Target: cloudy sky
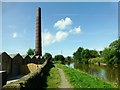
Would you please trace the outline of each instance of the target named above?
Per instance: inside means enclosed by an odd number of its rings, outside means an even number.
[[[26,2],[22,3],[3,3],[2,6],[2,50],[0,50],[0,51],[4,51],[10,54],[20,53],[22,54],[26,54],[27,50],[30,48],[35,48],[35,40],[36,20],[36,9],[37,7],[41,7],[42,13],[42,39],[43,53],[48,52],[52,54],[53,55],[62,54],[65,56],[70,55],[70,56],[76,51],[78,47],[82,47],[86,48],[91,49],[101,50],[109,45],[110,43],[118,38],[118,9],[117,2],[105,3],[106,2],[100,3],[92,3],[94,2],[88,3],[81,3],[83,2],[75,3],[45,3],[38,3],[40,2],[34,3],[29,3]]]

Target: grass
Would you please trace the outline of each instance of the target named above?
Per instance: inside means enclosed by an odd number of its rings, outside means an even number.
[[[61,80],[60,75],[57,68],[56,67],[52,67],[50,71],[50,76],[47,77],[47,86],[48,84],[47,88],[58,88],[59,85]]]
[[[93,76],[82,71],[80,71],[76,69],[70,68],[66,66],[61,64],[57,64],[58,67],[63,69],[68,80],[74,88],[117,88],[117,86],[116,86],[112,83],[104,81],[98,78],[94,77]]]

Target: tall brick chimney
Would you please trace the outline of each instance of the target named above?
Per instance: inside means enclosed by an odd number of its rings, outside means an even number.
[[[41,47],[42,49],[41,40],[41,8],[39,7],[37,8],[36,19],[36,42],[35,46],[36,44],[35,49],[35,55],[38,56],[42,56],[42,51]]]

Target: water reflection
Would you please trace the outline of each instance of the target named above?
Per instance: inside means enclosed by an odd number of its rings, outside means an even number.
[[[69,65],[68,63],[64,65],[71,67],[72,68],[74,68],[74,63],[70,63]]]
[[[104,80],[117,83],[117,84],[120,88],[120,65],[115,66],[111,65],[101,66],[90,64],[83,64],[73,63],[69,63],[71,64],[66,64],[66,66],[70,66],[69,67],[78,69],[93,75],[93,76],[104,79]]]

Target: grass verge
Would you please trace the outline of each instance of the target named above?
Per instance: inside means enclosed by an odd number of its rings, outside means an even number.
[[[70,68],[66,66],[61,64],[57,64],[57,68],[58,67],[63,69],[68,80],[71,84],[71,86],[72,84],[74,88],[116,88],[118,87],[113,84],[109,82],[104,81],[98,78],[94,77],[93,76],[82,71],[80,71],[76,69]]]
[[[57,68],[56,67],[52,67],[54,68],[51,68],[50,72],[50,76],[47,77],[47,86],[48,84],[47,88],[58,88],[59,85],[61,80],[60,75]]]

